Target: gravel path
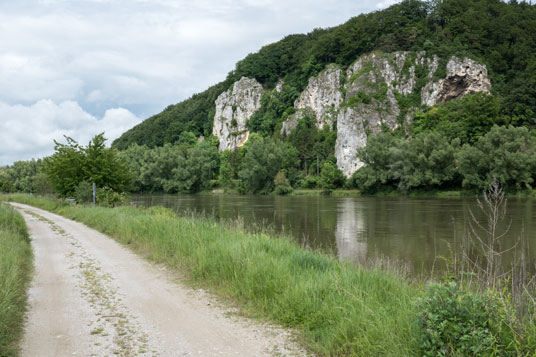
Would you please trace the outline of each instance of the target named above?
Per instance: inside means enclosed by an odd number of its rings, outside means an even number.
[[[142,259],[110,238],[81,224],[43,210],[21,204],[11,203],[23,214],[29,229],[35,256],[35,273],[29,293],[30,307],[22,347],[22,356],[108,356],[112,355],[127,356],[265,356],[304,355],[304,351],[291,341],[291,335],[283,329],[238,317],[229,309],[221,306],[205,292],[184,287],[165,269]]]

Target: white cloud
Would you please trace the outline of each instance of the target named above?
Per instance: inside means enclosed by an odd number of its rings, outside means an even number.
[[[102,118],[97,118],[83,110],[76,101],[67,101],[57,104],[50,100],[41,100],[29,106],[0,103],[0,148],[0,165],[6,165],[18,160],[24,160],[34,157],[41,157],[53,154],[54,140],[63,141],[63,135],[69,136],[85,146],[94,135],[104,132],[109,144],[128,129],[142,121],[128,110],[123,108],[108,109]]]

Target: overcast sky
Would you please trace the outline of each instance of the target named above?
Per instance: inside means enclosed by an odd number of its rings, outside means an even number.
[[[373,1],[369,0],[91,0],[0,0],[0,165],[47,156],[53,152],[53,139],[62,141],[65,134],[85,145],[94,135],[103,131],[110,142],[128,129],[171,104],[181,101],[224,79],[237,61],[266,45],[293,33],[307,33],[314,29],[334,26],[345,22],[351,17],[387,7],[397,0]]]

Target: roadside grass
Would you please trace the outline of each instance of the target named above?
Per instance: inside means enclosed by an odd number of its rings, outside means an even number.
[[[16,356],[19,352],[18,346],[22,336],[24,316],[27,305],[27,289],[31,278],[33,257],[29,237],[24,220],[20,214],[10,207],[0,204],[0,356]]]
[[[76,206],[58,201],[22,195],[10,195],[10,200],[43,208],[81,222],[111,236],[147,258],[183,272],[192,285],[204,287],[239,306],[244,314],[264,320],[272,321],[296,330],[300,340],[307,349],[320,355],[390,356],[419,355],[419,333],[417,300],[425,290],[415,282],[409,282],[403,275],[378,269],[364,269],[340,262],[336,258],[304,250],[290,240],[245,232],[237,227],[223,226],[208,219],[179,218],[171,211],[160,207],[142,208],[125,207],[115,208]]]

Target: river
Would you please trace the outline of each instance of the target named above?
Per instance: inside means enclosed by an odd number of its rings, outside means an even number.
[[[485,224],[485,218],[478,209],[475,198],[436,198],[293,196],[213,195],[136,195],[131,198],[134,205],[149,206],[159,205],[173,209],[180,215],[203,215],[217,220],[238,222],[251,231],[265,230],[290,237],[305,247],[333,254],[346,261],[361,263],[381,257],[406,265],[414,274],[427,274],[431,271],[444,269],[444,258],[451,256],[455,246],[460,246],[464,238],[469,236],[475,226],[470,214],[471,210],[478,220]],[[532,268],[536,260],[536,199],[514,198],[508,199],[505,218],[499,228],[499,232],[507,232],[501,242],[502,248],[527,245],[526,260]],[[513,250],[502,259],[505,266],[519,260],[520,254]],[[483,232],[477,229],[477,233],[483,237]]]

